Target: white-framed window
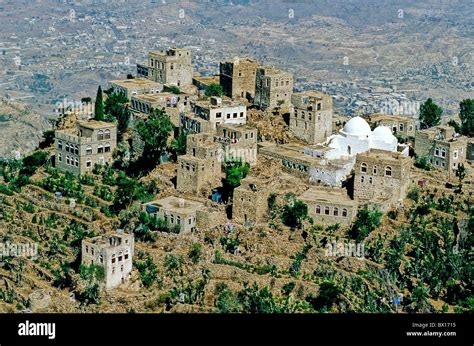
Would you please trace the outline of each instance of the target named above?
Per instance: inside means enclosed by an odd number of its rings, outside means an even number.
[[[315,212],[316,214],[320,214],[321,213],[321,209],[320,205],[316,205]]]
[[[59,141],[57,142],[58,146],[58,150],[62,150],[63,149],[63,145],[62,141]]]
[[[103,153],[104,152],[104,148],[102,144],[101,143],[98,147],[98,153]]]
[[[456,159],[458,158],[458,150],[454,150],[453,154],[453,158]]]
[[[62,157],[61,153],[58,153],[58,161],[61,162],[62,161]]]
[[[104,134],[102,130],[99,130],[97,134],[97,140],[103,140],[104,138]]]
[[[362,173],[367,173],[367,164],[365,163],[361,163],[361,167],[360,169]]]
[[[111,137],[111,131],[108,129],[107,128],[104,132],[104,139],[110,139]]]
[[[86,147],[86,155],[91,155],[92,153],[92,145],[91,147],[90,145]]]
[[[377,166],[374,165],[373,168],[373,174],[376,175],[377,173]]]

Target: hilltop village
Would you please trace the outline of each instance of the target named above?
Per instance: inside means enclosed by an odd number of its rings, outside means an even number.
[[[411,279],[396,278],[414,269],[401,260],[406,248],[402,247],[401,257],[392,264],[390,248],[398,240],[408,244],[416,231],[409,236],[396,235],[421,222],[416,217],[425,217],[420,208],[437,209],[435,219],[429,219],[440,227],[439,215],[450,221],[452,235],[445,237],[446,256],[465,256],[470,245],[467,233],[472,224],[472,163],[474,159],[474,141],[450,125],[421,126],[418,118],[380,113],[350,118],[333,114],[333,96],[316,90],[293,92],[293,74],[273,66],[263,66],[254,59],[237,57],[221,62],[218,76],[201,76],[194,72],[191,48],[170,48],[169,50],[149,52],[148,60],[137,65],[136,76],[111,81],[103,94],[101,88],[96,95],[94,112],[76,112],[74,109],[63,115],[43,146],[42,163],[36,166],[20,190],[7,191],[3,200],[13,206],[3,212],[18,215],[13,205],[31,206],[35,212],[23,219],[38,234],[45,233],[45,226],[61,231],[59,235],[46,236],[48,246],[59,247],[51,254],[51,248],[43,248],[43,255],[60,256],[56,269],[52,265],[35,271],[55,282],[54,287],[64,292],[80,292],[79,296],[72,295],[71,308],[54,301],[52,290],[39,283],[30,286],[37,289],[11,298],[36,311],[76,311],[97,304],[102,287],[107,293],[106,311],[213,311],[246,312],[242,301],[251,294],[295,299],[287,312],[276,297],[276,304],[283,313],[292,311],[368,311],[363,306],[372,306],[372,311],[395,312],[394,299],[410,296],[413,289],[428,285],[421,276]],[[407,297],[405,311],[453,310],[463,304],[430,291],[430,300],[419,304]],[[329,301],[322,302],[321,288],[333,295]],[[443,278],[444,281],[463,282],[464,277]],[[3,171],[4,184],[13,180]],[[421,254],[405,255],[420,261]],[[2,223],[15,230],[21,225]],[[3,292],[8,293],[9,281],[5,281]],[[75,248],[66,249],[73,238]],[[353,285],[347,292],[340,285]],[[353,296],[361,289],[364,297]],[[43,208],[57,211],[42,213]],[[436,208],[443,203],[453,205]]]

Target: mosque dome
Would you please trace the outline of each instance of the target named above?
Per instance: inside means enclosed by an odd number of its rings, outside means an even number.
[[[395,138],[390,128],[386,126],[377,126],[379,127],[375,128],[372,134],[373,138],[378,140],[382,140],[388,142],[390,142]]]
[[[345,134],[346,135],[355,136],[362,137],[360,136],[366,137],[371,135],[371,130],[369,124],[362,118],[358,116],[351,118],[346,124],[341,132]]]

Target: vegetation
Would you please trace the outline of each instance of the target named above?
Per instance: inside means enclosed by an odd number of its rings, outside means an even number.
[[[435,104],[431,98],[428,98],[420,107],[420,112],[419,116],[420,124],[421,128],[424,129],[438,125],[440,124],[441,117],[443,110],[439,106]]]
[[[302,201],[295,198],[294,194],[291,193],[286,195],[287,204],[283,206],[283,209],[281,217],[284,224],[292,229],[301,228],[304,220],[308,218],[308,208],[306,204]]]
[[[103,94],[102,90],[100,85],[99,85],[96,96],[94,112],[94,119],[99,121],[103,121],[104,119],[104,111]]]
[[[206,88],[205,95],[209,97],[212,96],[216,96],[221,97],[223,94],[223,88],[220,84],[216,83],[212,83]]]
[[[147,288],[151,287],[157,281],[158,277],[158,271],[157,266],[154,262],[150,255],[143,251],[139,251],[137,255],[137,259],[135,262],[135,266],[139,272],[139,275],[143,285]]]
[[[175,160],[176,160],[178,156],[183,155],[186,153],[186,149],[187,135],[185,132],[181,132],[176,138],[174,138],[171,144],[171,151]]]
[[[240,185],[241,180],[247,176],[250,166],[248,163],[242,163],[242,161],[227,161],[224,166],[225,177],[223,180],[223,199],[226,200],[232,197],[234,189]]]
[[[353,223],[349,231],[349,236],[353,239],[359,242],[363,241],[372,231],[379,227],[381,223],[382,213],[378,210],[371,210],[365,206],[364,208],[358,211],[356,219]]]
[[[122,93],[113,93],[108,96],[106,100],[104,109],[105,113],[105,120],[110,121],[117,121],[117,127],[118,141],[122,140],[123,136],[129,125],[130,119],[130,111],[127,106],[128,100],[126,96]]]
[[[145,144],[143,154],[138,164],[134,168],[149,170],[155,167],[160,161],[161,157],[167,146],[167,140],[172,131],[173,127],[168,115],[165,114],[162,110],[154,109],[151,112],[147,121],[139,121],[136,126],[136,130]]]
[[[433,168],[432,167],[428,159],[424,156],[418,156],[415,160],[415,164],[414,162],[415,167],[429,171]]]
[[[176,86],[170,85],[172,86],[165,86],[163,90],[163,92],[166,92],[178,95],[178,94],[182,94],[181,93],[180,89]]]

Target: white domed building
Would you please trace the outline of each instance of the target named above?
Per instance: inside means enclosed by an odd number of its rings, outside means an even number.
[[[379,126],[373,132],[368,123],[362,118],[358,116],[350,119],[346,124],[339,134],[331,136],[326,140],[326,145],[331,149],[324,154],[324,157],[330,160],[355,156],[356,154],[365,152],[372,148],[380,149],[390,151],[397,151],[398,142],[388,127],[384,126]]]

